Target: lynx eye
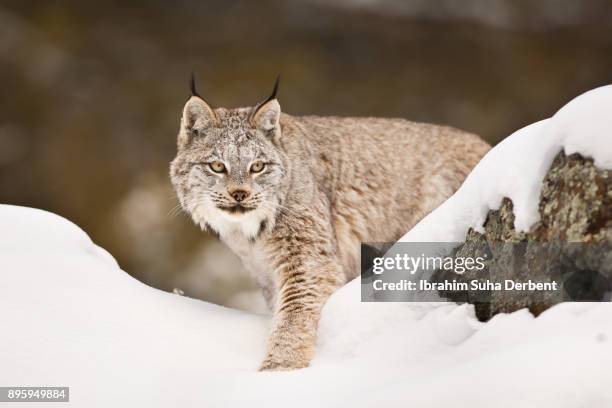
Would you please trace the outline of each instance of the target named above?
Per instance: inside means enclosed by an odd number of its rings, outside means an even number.
[[[216,173],[224,173],[226,170],[226,168],[224,164],[218,161],[214,161],[210,163],[209,162],[209,166],[212,171]]]
[[[255,161],[251,166],[250,171],[253,173],[257,173],[261,172],[265,168],[265,164],[264,163],[260,161]]]

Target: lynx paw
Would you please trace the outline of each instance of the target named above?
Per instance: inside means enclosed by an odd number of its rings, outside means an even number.
[[[309,363],[307,360],[297,359],[298,360],[281,359],[270,356],[264,360],[259,369],[259,371],[286,371],[298,369],[308,367]]]

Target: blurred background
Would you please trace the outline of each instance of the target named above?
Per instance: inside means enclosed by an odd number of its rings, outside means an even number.
[[[207,1],[172,1],[89,2],[77,1],[0,1],[0,203],[37,207],[60,214],[82,227],[97,243],[111,252],[124,270],[145,283],[164,290],[181,289],[189,296],[251,311],[264,311],[262,298],[235,257],[221,243],[199,231],[184,214],[173,215],[176,200],[167,175],[169,162],[173,159],[180,114],[188,93],[188,76],[193,68],[198,78],[198,90],[211,105],[232,107],[251,105],[268,95],[277,72],[283,73],[279,99],[284,111],[294,114],[345,115],[399,117],[451,125],[478,133],[493,144],[526,124],[548,117],[568,100],[589,89],[612,82],[612,0],[415,0]]]

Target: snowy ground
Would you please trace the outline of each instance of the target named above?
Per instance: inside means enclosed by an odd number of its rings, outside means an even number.
[[[0,386],[70,386],[71,407],[156,407],[279,406],[548,407],[612,407],[612,304],[561,304],[534,318],[526,311],[497,316],[485,325],[475,320],[471,306],[448,304],[360,303],[359,281],[352,282],[332,296],[324,310],[317,353],[310,368],[293,372],[259,373],[255,371],[263,355],[269,323],[268,317],[239,312],[150,288],[124,273],[110,255],[95,245],[77,226],[62,218],[40,210],[0,205]],[[500,195],[507,195],[521,203],[516,225],[525,229],[534,221],[533,202],[537,201],[538,185],[553,155],[565,145],[567,152],[578,151],[595,158],[598,166],[612,167],[612,144],[606,141],[612,127],[608,112],[612,102],[612,87],[604,87],[578,98],[550,119],[521,130],[492,151],[455,196],[408,233],[404,240],[457,241],[470,226],[480,226],[488,209],[500,204]],[[515,164],[502,170],[501,164]]]

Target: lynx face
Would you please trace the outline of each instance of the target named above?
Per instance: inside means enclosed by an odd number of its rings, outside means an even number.
[[[182,206],[202,228],[210,227],[219,233],[236,228],[248,236],[255,237],[265,228],[271,226],[280,200],[278,195],[285,171],[281,152],[275,144],[280,136],[279,120],[281,108],[275,98],[253,108],[227,109],[211,109],[199,96],[193,95],[185,106],[178,138],[178,153],[171,165],[171,179]]]

